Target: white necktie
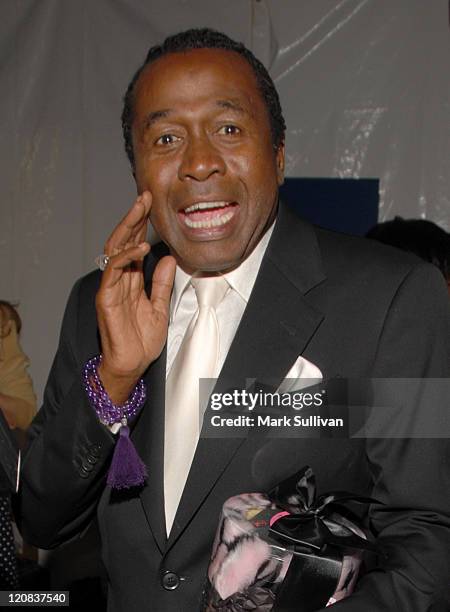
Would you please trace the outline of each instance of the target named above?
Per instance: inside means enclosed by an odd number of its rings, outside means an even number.
[[[191,282],[195,290],[198,303],[198,310],[191,320],[169,374],[166,384],[164,462],[164,486],[166,525],[167,535],[170,532],[176,512],[188,475],[200,433],[200,420],[203,413],[199,401],[199,378],[215,378],[219,349],[219,332],[216,309],[230,286],[222,276],[216,277],[193,278]]]

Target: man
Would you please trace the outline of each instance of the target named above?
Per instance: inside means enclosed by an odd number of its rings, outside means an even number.
[[[346,439],[342,438],[264,439],[258,437],[215,439],[204,437],[189,451],[186,436],[171,437],[179,417],[189,430],[198,413],[187,418],[182,405],[170,401],[177,382],[170,377],[190,335],[190,321],[200,320],[196,279],[226,278],[228,289],[215,311],[221,341],[214,362],[219,378],[216,389],[243,388],[248,377],[280,384],[291,370],[324,377],[444,377],[448,375],[448,309],[445,286],[431,268],[410,257],[358,239],[342,237],[310,227],[277,203],[284,167],[284,126],[276,92],[266,71],[245,48],[218,33],[195,29],[167,39],[162,46],[153,48],[128,89],[123,117],[125,137],[140,197],[106,243],[107,268],[76,283],[65,314],[59,349],[50,375],[43,407],[32,428],[32,440],[23,471],[23,524],[26,538],[43,547],[52,547],[83,530],[97,510],[109,583],[109,610],[197,611],[216,526],[223,501],[240,492],[265,491],[306,464],[313,466],[321,491],[341,489],[378,498],[385,505],[371,509],[370,525],[387,555],[376,570],[363,577],[355,594],[336,605],[336,610],[444,610],[448,600],[449,550],[449,448],[440,440]],[[147,386],[148,400],[134,425],[132,439],[149,472],[145,485],[125,494],[106,488],[105,481],[115,443],[114,434],[98,420],[82,386],[83,365],[97,353],[103,353],[97,375],[114,404],[124,403],[142,375]],[[148,248],[145,237],[148,216],[169,250]],[[177,464],[182,482],[177,491],[169,476],[180,443],[187,459]]]

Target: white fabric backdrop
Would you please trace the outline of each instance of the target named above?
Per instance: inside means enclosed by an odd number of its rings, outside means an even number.
[[[20,301],[20,312],[24,321],[23,344],[32,361],[31,371],[40,397],[55,348],[65,300],[75,279],[91,269],[108,233],[133,200],[134,187],[123,150],[120,126],[121,102],[127,83],[149,47],[167,35],[189,27],[212,26],[246,43],[270,69],[281,96],[288,127],[287,148],[287,173],[291,176],[380,177],[380,218],[384,220],[398,214],[407,217],[426,217],[449,229],[450,193],[450,69],[448,11],[446,0],[165,0],[2,0],[0,28],[1,139],[0,144],[1,181],[0,244],[1,298]]]

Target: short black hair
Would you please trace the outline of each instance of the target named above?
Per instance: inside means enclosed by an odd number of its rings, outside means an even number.
[[[428,220],[418,219],[404,219],[397,216],[393,220],[378,224],[367,233],[367,237],[415,254],[424,260],[438,267],[446,279],[450,279],[450,234],[434,223]]]
[[[222,49],[238,53],[244,57],[254,72],[259,90],[261,94],[269,115],[271,128],[273,146],[276,150],[284,141],[286,127],[277,90],[266,68],[242,43],[237,42],[220,32],[207,28],[189,29],[166,38],[162,44],[151,47],[148,52],[145,61],[136,72],[128,86],[124,99],[124,105],[121,118],[126,153],[134,171],[134,158],[131,127],[133,119],[133,95],[134,87],[140,75],[145,67],[166,54],[183,52],[195,49],[208,48]]]

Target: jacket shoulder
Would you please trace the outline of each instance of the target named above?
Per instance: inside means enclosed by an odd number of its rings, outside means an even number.
[[[316,235],[326,271],[335,272],[340,270],[342,274],[346,270],[348,274],[356,274],[359,270],[365,275],[369,274],[378,276],[391,277],[405,276],[415,267],[423,264],[427,266],[420,258],[411,253],[404,252],[399,249],[382,244],[368,238],[343,234],[319,228],[315,228]]]

